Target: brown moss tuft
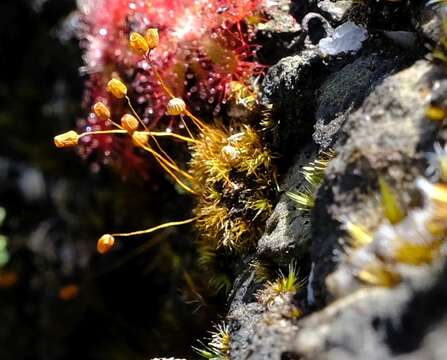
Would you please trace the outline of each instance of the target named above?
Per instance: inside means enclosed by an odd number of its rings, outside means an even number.
[[[201,135],[199,141],[191,145],[191,152],[192,156],[189,172],[194,180],[193,189],[198,194],[198,202],[194,212],[197,219],[196,225],[205,244],[216,242],[216,247],[222,247],[239,252],[246,250],[253,246],[255,240],[260,234],[264,222],[272,209],[271,201],[275,170],[272,164],[272,155],[269,149],[264,145],[258,132],[251,127],[244,125],[237,132],[231,133],[219,128],[207,128]]]

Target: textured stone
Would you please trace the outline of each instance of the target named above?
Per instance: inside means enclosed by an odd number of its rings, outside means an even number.
[[[315,211],[312,256],[312,260],[315,264],[314,290],[318,299],[324,303],[324,279],[333,269],[338,260],[338,253],[341,249],[340,241],[343,237],[339,224],[342,219],[348,219],[362,224],[368,228],[374,227],[382,219],[377,200],[377,179],[379,175],[387,175],[393,181],[392,186],[399,189],[401,200],[407,205],[414,197],[414,181],[417,175],[423,173],[424,150],[428,152],[433,141],[435,126],[424,117],[424,110],[432,83],[439,74],[429,63],[422,61],[386,79],[373,90],[356,112],[351,114],[341,130],[336,147],[338,155],[331,163],[326,175],[326,181],[318,193]]]
[[[332,20],[336,21],[340,21],[346,17],[348,13],[351,9],[353,5],[353,0],[339,1],[335,2],[328,0],[318,1],[318,8],[326,14],[328,14]]]
[[[290,351],[303,360],[311,359],[352,360],[361,358],[383,360],[393,359],[398,360],[428,359],[439,360],[444,359],[447,348],[444,341],[447,310],[446,304],[447,294],[447,287],[444,280],[447,268],[442,260],[433,267],[421,269],[411,282],[403,283],[394,289],[376,288],[363,289],[331,304],[324,309],[299,322],[300,330]]]

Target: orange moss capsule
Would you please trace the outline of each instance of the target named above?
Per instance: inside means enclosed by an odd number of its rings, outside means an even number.
[[[121,121],[121,126],[127,131],[132,134],[133,133],[138,129],[139,124],[138,120],[132,115],[130,114],[126,114],[122,116]]]
[[[167,113],[172,116],[176,116],[181,114],[182,113],[186,110],[186,105],[184,101],[180,98],[174,98],[170,100],[167,105]]]
[[[60,289],[58,293],[59,300],[60,299],[64,301],[68,301],[72,300],[78,296],[79,292],[79,287],[75,284],[68,284]]]
[[[9,288],[15,285],[18,281],[18,276],[16,272],[12,271],[8,270],[10,271],[6,271],[0,272],[0,288]]]
[[[54,142],[55,146],[59,148],[72,147],[77,145],[78,144],[79,136],[76,132],[72,130],[56,136],[54,138]]]
[[[132,50],[138,55],[142,56],[146,54],[149,50],[149,46],[147,40],[140,34],[136,32],[131,32],[129,40],[129,44]]]
[[[100,254],[104,254],[110,251],[113,247],[115,243],[115,239],[112,235],[108,234],[105,234],[101,236],[97,243],[97,250]]]
[[[105,104],[101,102],[94,103],[93,110],[95,114],[99,119],[104,120],[110,119],[111,115],[111,113],[109,109]]]
[[[145,35],[145,39],[148,46],[151,50],[157,47],[159,43],[159,36],[158,29],[156,28],[150,28],[146,31]]]
[[[148,142],[148,135],[146,132],[140,131],[135,131],[132,135],[132,141],[135,146],[146,146]]]
[[[125,84],[119,80],[117,79],[112,79],[108,82],[107,87],[107,91],[111,93],[114,96],[119,99],[124,98],[127,94],[127,88]]]

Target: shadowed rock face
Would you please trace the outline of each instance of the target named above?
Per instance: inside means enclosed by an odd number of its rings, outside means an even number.
[[[392,289],[354,286],[343,296],[327,290],[328,275],[348,271],[344,261],[347,236],[341,225],[342,219],[352,219],[368,228],[376,228],[384,219],[379,200],[378,177],[385,175],[405,208],[410,209],[420,206],[421,198],[415,187],[415,178],[424,175],[427,167],[426,154],[432,151],[434,142],[445,140],[445,130],[426,118],[425,111],[434,89],[441,88],[446,75],[439,66],[424,59],[424,42],[438,34],[442,9],[426,9],[421,2],[383,3],[379,5],[344,5],[339,9],[335,3],[325,1],[308,1],[298,16],[301,20],[311,11],[323,16],[335,27],[348,20],[358,21],[368,30],[369,38],[358,53],[323,58],[314,43],[304,40],[296,52],[280,60],[268,70],[263,86],[263,103],[273,103],[280,123],[281,152],[286,169],[280,185],[283,191],[304,191],[306,182],[300,170],[316,157],[319,151],[330,148],[336,150],[336,157],[331,161],[316,195],[314,209],[305,215],[287,195],[281,195],[258,243],[256,256],[283,266],[295,258],[302,278],[307,278],[306,287],[282,307],[298,304],[305,314],[298,320],[279,315],[279,307],[262,307],[254,295],[259,288],[254,279],[254,271],[248,264],[252,257],[242,264],[240,275],[234,286],[228,318],[232,335],[231,358],[236,359],[444,359],[447,349],[444,342],[447,309],[444,305],[447,288],[443,280],[446,270],[443,257],[430,265],[403,269],[402,282]],[[416,34],[420,42],[406,42],[401,39],[415,39]],[[411,43],[412,50],[404,49]],[[397,21],[396,14],[403,16]]]

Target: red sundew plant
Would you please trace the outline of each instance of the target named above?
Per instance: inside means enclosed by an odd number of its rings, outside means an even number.
[[[255,59],[254,29],[263,0],[80,0],[79,6],[82,23],[79,34],[84,53],[84,66],[82,70],[87,76],[84,106],[89,109],[94,103],[101,101],[112,108],[114,113],[120,113],[122,103],[116,101],[102,89],[111,77],[120,78],[128,84],[131,97],[136,100],[134,104],[147,126],[153,128],[171,129],[179,126],[176,119],[166,115],[165,106],[169,99],[153,70],[154,66],[175,95],[188,101],[194,111],[206,116],[219,114],[230,95],[232,83],[237,82],[247,87],[264,69]],[[124,170],[138,170],[140,174],[148,175],[147,166],[133,150],[123,150],[131,147],[126,141],[120,143],[108,136],[104,136],[99,139],[85,137],[80,151],[82,156],[114,164]],[[160,45],[151,52],[151,63],[135,55],[129,48],[128,38],[132,31],[140,32],[148,28],[159,28]],[[110,129],[110,124],[91,113],[87,118],[79,122],[78,126],[84,131]]]

